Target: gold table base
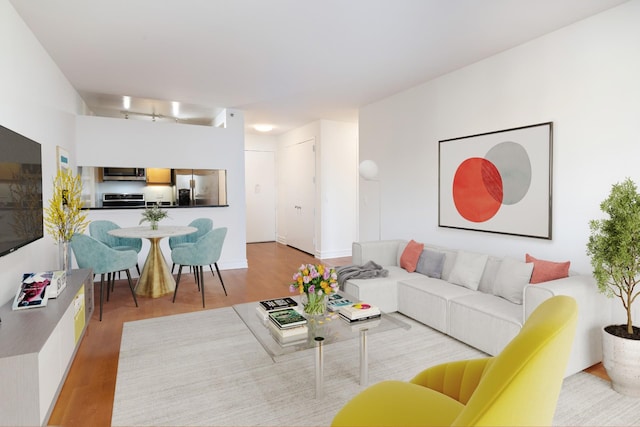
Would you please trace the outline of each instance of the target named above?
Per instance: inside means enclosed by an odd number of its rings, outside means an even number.
[[[135,289],[136,294],[142,296],[155,298],[172,293],[175,289],[175,281],[165,260],[159,245],[159,243],[162,237],[153,237],[149,238],[151,245],[150,250],[139,279]]]

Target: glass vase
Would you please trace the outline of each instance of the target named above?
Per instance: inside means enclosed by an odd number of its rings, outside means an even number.
[[[320,316],[324,316],[326,312],[327,306],[327,300],[326,296],[323,291],[321,294],[315,293],[302,293],[302,301],[304,313],[308,315],[313,317]]]
[[[158,222],[156,221],[151,221],[150,224],[152,230],[157,230],[158,228]]]
[[[71,257],[70,246],[69,241],[60,241],[58,245],[59,247],[59,265],[61,270],[68,272],[71,270]]]

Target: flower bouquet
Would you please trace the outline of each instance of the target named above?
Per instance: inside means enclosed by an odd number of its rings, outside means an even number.
[[[150,221],[151,229],[156,231],[158,227],[158,222],[162,219],[168,217],[167,211],[161,209],[155,204],[153,207],[145,209],[142,214],[142,218],[139,223],[140,224],[146,221]]]
[[[304,312],[309,315],[323,315],[326,309],[327,295],[337,292],[338,288],[337,274],[334,268],[330,268],[323,265],[302,264],[293,276],[294,281],[290,286],[290,292],[299,292],[303,297],[303,302]]]

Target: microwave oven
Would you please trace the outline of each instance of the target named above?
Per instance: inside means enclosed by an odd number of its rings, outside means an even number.
[[[137,168],[115,167],[103,167],[103,180],[108,181],[146,181],[146,172],[145,168]]]

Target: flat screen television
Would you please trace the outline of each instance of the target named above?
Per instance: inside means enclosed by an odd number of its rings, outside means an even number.
[[[42,152],[40,144],[13,131],[4,127],[0,126],[0,256],[8,254],[23,246],[43,237],[42,165]]]

